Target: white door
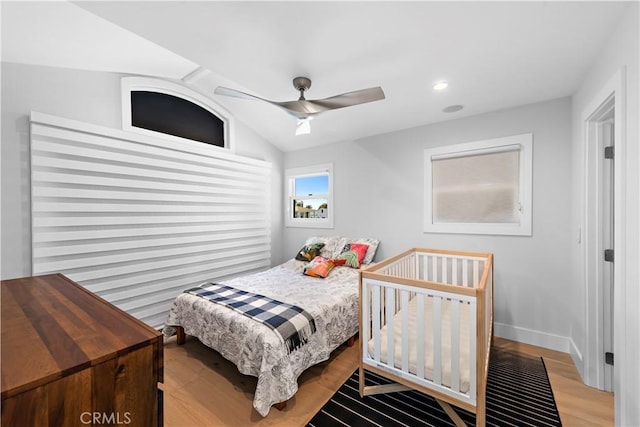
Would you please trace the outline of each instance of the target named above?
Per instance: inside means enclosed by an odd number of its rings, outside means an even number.
[[[614,332],[613,312],[614,290],[614,269],[613,264],[615,257],[613,252],[614,244],[614,165],[615,161],[614,140],[614,109],[610,113],[611,117],[606,117],[601,123],[603,147],[602,184],[602,239],[605,250],[602,259],[603,264],[601,284],[602,288],[603,318],[603,343],[605,355],[603,368],[604,372],[604,391],[613,391],[613,367],[614,359],[613,352],[614,344],[613,340]]]
[[[612,364],[614,343],[614,265],[612,261],[614,244],[614,190],[615,186],[613,150],[615,126],[615,96],[609,96],[598,106],[594,108],[586,120],[587,126],[586,141],[587,145],[586,182],[586,210],[585,257],[587,297],[587,352],[584,362],[584,383],[602,390],[613,391],[614,368]]]

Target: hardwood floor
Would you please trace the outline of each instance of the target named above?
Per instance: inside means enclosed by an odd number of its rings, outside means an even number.
[[[165,342],[164,420],[167,427],[207,426],[293,426],[304,426],[357,367],[358,351],[358,340],[353,347],[342,346],[334,351],[330,360],[315,366],[303,373],[299,379],[299,390],[282,412],[272,408],[268,416],[263,418],[252,407],[253,394],[256,384],[256,378],[240,374],[235,366],[223,358],[216,352],[206,347],[193,337],[188,337],[185,345],[178,346],[174,337]],[[560,415],[564,426],[613,426],[613,394],[599,391],[584,385],[568,354],[497,338],[493,344],[497,347],[514,350],[544,358]]]

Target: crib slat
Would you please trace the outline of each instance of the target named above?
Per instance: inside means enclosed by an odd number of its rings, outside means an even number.
[[[424,365],[425,351],[424,329],[425,325],[424,313],[425,297],[424,293],[419,293],[416,298],[417,298],[416,328],[417,338],[417,362],[416,375],[420,378],[425,378]]]
[[[463,268],[462,272],[463,276],[463,281],[462,283],[465,287],[469,286],[468,274],[468,270],[469,260],[463,260]]]
[[[433,296],[433,305],[432,309],[433,313],[433,332],[433,382],[438,385],[441,385],[442,381],[441,354],[442,350],[441,339],[441,306],[442,298],[438,296]]]
[[[452,390],[458,392],[460,389],[460,378],[459,374],[460,368],[460,320],[459,316],[460,305],[461,305],[459,301],[454,300],[450,302],[450,312],[451,320],[450,318],[451,342],[451,386]]]
[[[387,357],[386,362],[392,366],[394,365],[395,356],[394,347],[394,339],[395,335],[393,318],[394,319],[396,301],[395,303],[395,291],[392,287],[387,287],[386,290],[385,302],[386,316],[385,323],[387,330],[386,329],[387,337]]]
[[[458,260],[457,258],[453,258],[452,261],[452,278],[451,283],[455,285],[458,285]]]
[[[381,344],[380,334],[381,322],[380,316],[381,318],[382,313],[380,301],[380,297],[381,287],[376,285],[371,285],[372,297],[372,315],[373,319],[372,326],[372,337],[374,344],[374,353],[373,357],[376,361],[380,362]]]
[[[477,343],[476,339],[477,335],[477,307],[475,302],[471,302],[469,308],[469,318],[473,320],[470,321],[470,332],[469,330],[470,338],[470,352],[469,356],[470,372],[470,378],[473,380],[470,383],[469,396],[476,396],[476,381],[475,381],[477,373],[476,367],[477,349],[476,350]]]
[[[428,255],[427,257],[426,255],[422,257],[423,265],[423,270],[421,279],[424,280],[429,280],[429,276],[428,274],[429,270]]]
[[[479,262],[478,260],[474,260],[473,263],[473,285],[474,287],[478,285],[479,281]]]
[[[361,318],[359,323],[361,338],[360,342],[361,350],[361,354],[363,358],[368,358],[371,356],[367,345],[371,338],[371,332],[370,325],[372,314],[373,305],[370,298],[371,294],[369,285],[365,278],[361,284],[361,291],[360,312]]]
[[[402,314],[401,318],[402,322],[401,330],[402,346],[402,355],[401,368],[403,372],[409,372],[409,309],[409,291],[403,290],[405,291],[401,291],[401,300],[400,309]]]
[[[442,283],[448,283],[448,260],[446,257],[442,257]]]
[[[432,259],[432,275],[431,279],[433,282],[437,282],[438,280],[438,274],[437,276],[438,268],[438,260],[436,256],[433,256]]]

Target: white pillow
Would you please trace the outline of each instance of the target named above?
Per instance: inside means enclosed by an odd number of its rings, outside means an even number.
[[[320,255],[325,258],[330,259],[334,259],[341,251],[344,245],[342,238],[338,236],[315,236],[307,239],[304,245],[308,245],[314,243],[324,243],[325,245],[320,251]]]

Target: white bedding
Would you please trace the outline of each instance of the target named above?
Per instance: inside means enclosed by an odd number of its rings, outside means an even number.
[[[331,352],[358,331],[358,284],[359,270],[346,267],[337,267],[324,279],[309,277],[301,274],[306,263],[292,259],[267,271],[223,281],[226,285],[256,293],[303,308],[315,318],[317,332],[313,334],[307,344],[289,354],[281,340],[270,328],[232,310],[190,294],[180,294],[173,303],[166,325],[182,326],[188,335],[196,336],[206,345],[214,349],[227,359],[236,364],[241,373],[258,377],[253,406],[262,416],[266,416],[273,404],[285,401],[292,397],[298,389],[297,378],[307,368],[328,359]],[[171,328],[165,328],[165,333],[170,333]]]
[[[470,372],[469,365],[470,341],[469,304],[460,304],[459,317],[460,332],[459,337],[459,371],[460,391],[466,393],[469,389],[469,382]],[[443,300],[441,306],[441,366],[442,384],[451,388],[451,318],[450,314],[452,301]],[[433,380],[433,346],[432,315],[433,298],[425,297],[425,301],[423,333],[425,346],[424,370],[426,379]],[[409,314],[408,323],[409,372],[415,375],[417,371],[417,298],[411,298],[408,307]],[[394,315],[394,367],[401,369],[402,363],[402,355],[401,312]],[[381,344],[380,353],[380,362],[388,364],[387,347],[387,325],[380,329]],[[369,355],[373,359],[374,349],[373,338],[368,344]]]

